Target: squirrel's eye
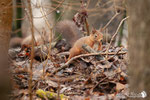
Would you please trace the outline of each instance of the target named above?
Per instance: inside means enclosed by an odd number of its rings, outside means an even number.
[[[97,35],[95,35],[95,38],[97,38]]]

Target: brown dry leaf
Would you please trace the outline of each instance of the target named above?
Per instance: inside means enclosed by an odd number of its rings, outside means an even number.
[[[87,97],[83,100],[91,100],[89,99],[91,98]]]
[[[120,83],[116,83],[116,90],[119,91],[125,88],[125,85]]]

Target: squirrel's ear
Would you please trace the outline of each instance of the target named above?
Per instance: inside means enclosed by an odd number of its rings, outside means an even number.
[[[99,31],[102,32],[103,30],[103,28],[100,28]]]
[[[96,33],[96,29],[94,28],[92,28],[92,34]]]
[[[101,26],[100,25],[99,31],[102,32],[104,31],[104,28]]]

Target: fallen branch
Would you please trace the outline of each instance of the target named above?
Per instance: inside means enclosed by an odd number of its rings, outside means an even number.
[[[86,52],[91,53],[96,53],[96,51],[86,44],[83,44],[82,47]]]
[[[128,52],[124,51],[123,52],[119,52],[116,54],[116,52],[104,53],[106,52],[102,53],[103,52],[97,53],[83,54],[73,57],[67,62],[63,65],[57,69],[53,71],[50,75],[51,76],[63,69],[67,68],[70,63],[76,59],[82,57],[92,56],[101,55],[108,55],[106,54],[111,55],[115,55],[115,54],[118,55],[126,54]]]
[[[117,55],[122,49],[122,47],[116,52],[117,53],[112,56],[106,59],[102,60],[96,63],[99,63],[110,60],[111,59]]]

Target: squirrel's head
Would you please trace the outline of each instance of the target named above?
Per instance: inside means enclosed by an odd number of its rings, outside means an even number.
[[[91,35],[92,39],[92,40],[100,42],[103,38],[103,34],[102,34],[101,30],[97,30],[94,28],[92,28],[92,31],[90,35]]]

